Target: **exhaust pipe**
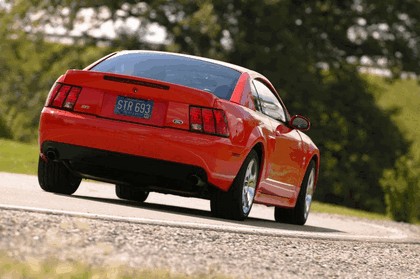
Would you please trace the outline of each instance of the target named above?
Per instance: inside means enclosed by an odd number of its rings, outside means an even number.
[[[46,153],[46,157],[49,158],[47,159],[53,161],[58,159],[59,158],[58,153],[56,150],[52,149],[48,149]]]
[[[196,175],[190,175],[188,178],[188,179],[192,184],[196,186],[201,187],[205,186],[206,184],[200,176]]]

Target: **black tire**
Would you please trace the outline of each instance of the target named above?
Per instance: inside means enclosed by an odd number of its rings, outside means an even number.
[[[244,220],[249,214],[251,210],[259,177],[259,158],[257,153],[255,150],[251,150],[240,169],[230,189],[226,192],[216,189],[212,195],[210,202],[211,211],[213,216],[227,219],[238,220]]]
[[[63,163],[59,162],[55,162],[50,160],[48,162],[39,157],[38,170],[38,181],[40,186],[44,191],[62,194],[70,195],[74,193],[78,188],[81,182],[81,178],[77,176],[70,172]]]
[[[303,225],[306,223],[309,213],[311,203],[315,186],[315,173],[316,171],[315,166],[315,162],[311,161],[308,167],[303,180],[298,197],[296,204],[294,208],[287,208],[275,207],[275,220],[278,222],[299,225]],[[308,195],[310,195],[309,206],[307,202]],[[307,190],[309,185],[309,191]]]
[[[122,185],[117,184],[115,190],[116,188],[116,195],[121,199],[122,199],[139,202],[144,202],[147,198],[150,192],[142,190],[136,188],[132,186],[128,186]]]

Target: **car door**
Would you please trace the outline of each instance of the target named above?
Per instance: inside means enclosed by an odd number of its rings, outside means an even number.
[[[302,147],[302,141],[298,132],[294,129],[288,127],[286,111],[282,104],[276,95],[263,81],[257,80],[252,80],[258,95],[261,111],[268,117],[272,128],[272,132],[269,139],[274,147],[268,158],[266,179],[261,181],[259,190],[262,194],[290,198],[294,196],[300,183],[299,179],[301,170],[301,166],[303,158]]]

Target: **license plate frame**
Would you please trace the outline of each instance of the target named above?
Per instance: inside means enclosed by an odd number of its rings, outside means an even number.
[[[115,103],[114,110],[114,114],[133,117],[146,119],[150,119],[152,115],[153,108],[154,102],[150,100],[137,99],[123,96],[118,96]]]

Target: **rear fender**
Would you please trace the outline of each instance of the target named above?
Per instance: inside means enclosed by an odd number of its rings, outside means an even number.
[[[308,167],[311,161],[315,161],[316,168],[315,185],[315,189],[318,179],[319,175],[320,163],[320,153],[318,148],[317,147],[309,137],[304,133],[299,131],[300,136],[301,136],[304,148],[304,159],[302,165],[302,176],[300,185],[301,185],[305,174]],[[296,197],[299,193],[300,188],[299,188],[296,194]]]
[[[269,148],[274,149],[274,142],[270,143],[268,142],[270,130],[270,123],[266,122],[265,118],[258,113],[245,107],[241,107],[228,101],[222,100],[217,100],[215,107],[223,109],[226,113],[230,132],[230,139],[235,150],[233,153],[240,157],[240,161],[243,163],[251,150],[255,149],[259,151],[260,159],[260,179],[265,175],[266,169],[266,165],[265,160],[266,154],[270,152]]]

